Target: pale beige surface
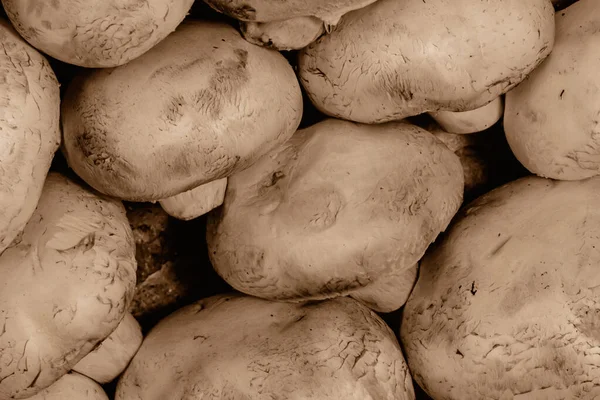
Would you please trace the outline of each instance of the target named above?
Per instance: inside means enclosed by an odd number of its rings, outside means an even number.
[[[481,132],[491,127],[503,118],[504,112],[504,99],[500,96],[483,106],[472,110],[457,112],[447,111],[429,112],[430,116],[447,132],[457,134],[467,134]]]
[[[159,323],[146,337],[139,351],[118,383],[116,400],[269,400],[411,400],[415,398],[411,379],[398,342],[390,328],[374,313],[356,301],[348,298],[342,298],[320,303],[296,304],[272,302],[238,294],[207,298],[177,311]]]
[[[22,233],[0,256],[0,269],[2,276],[0,283],[0,398],[27,398],[49,386],[63,375],[116,328],[126,312],[134,292],[136,275],[135,246],[123,205],[114,199],[103,197],[56,173],[50,173],[46,180],[38,206]]]
[[[598,328],[598,313],[600,244],[600,178],[576,182],[556,181],[530,176],[511,183],[485,195],[468,206],[454,221],[442,241],[433,246],[421,262],[419,279],[405,307],[400,332],[408,363],[417,382],[437,400],[492,399],[528,399],[538,400],[581,399],[590,400],[600,397],[600,388],[596,383],[600,378],[600,336]]]
[[[30,400],[109,400],[109,399],[102,387],[91,379],[77,373],[71,372],[63,376],[52,385],[46,389],[27,399]]]
[[[6,12],[19,33],[31,44],[42,52],[62,61],[79,66],[99,68],[112,67],[124,64],[146,52],[173,31],[182,21],[193,4],[193,0],[2,0]]]
[[[61,140],[59,126],[60,97],[57,79],[46,59],[22,39],[6,20],[0,18],[0,98],[0,254],[23,228],[34,211],[41,193],[43,184],[55,152],[58,148]]]
[[[219,206],[223,203],[225,192],[227,185],[227,178],[221,178],[199,186],[190,190],[168,198],[159,201],[162,208],[170,215],[175,218],[182,220],[191,220],[207,213],[211,210]]]
[[[325,25],[321,20],[315,17],[307,16],[305,17],[296,17],[283,20],[266,22],[258,22],[240,21],[240,30],[245,39],[254,44],[283,51],[302,49],[325,33]]]

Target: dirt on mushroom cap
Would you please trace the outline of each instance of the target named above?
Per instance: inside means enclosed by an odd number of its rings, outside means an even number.
[[[281,53],[249,44],[233,27],[222,23],[191,21],[182,24],[173,34],[142,56],[122,67],[95,71],[75,79],[68,89],[63,105],[64,152],[72,168],[91,186],[102,192],[125,200],[138,201],[152,201],[166,198],[243,169],[260,156],[292,135],[299,124],[302,114],[302,94],[293,70]]]
[[[66,177],[53,172],[48,175],[36,210],[20,236],[0,256],[0,269],[3,275],[0,292],[0,398],[27,398],[49,386],[64,374],[116,328],[129,306],[135,286],[135,246],[123,205],[117,200],[101,196]]]
[[[333,31],[299,52],[299,77],[309,97],[319,110],[331,116],[364,123],[376,123],[396,120],[430,111],[466,111],[480,107],[516,85],[550,53],[554,38],[554,10],[549,0],[500,0],[496,1],[462,0],[382,0],[344,15]]]
[[[58,82],[53,71],[45,58],[22,39],[7,21],[0,19],[0,67],[0,237],[0,254],[5,249],[23,228],[34,211],[53,157],[61,141],[59,126],[60,98]]]
[[[400,347],[393,333],[378,316],[355,300],[342,298],[319,303],[296,304],[271,302],[239,294],[213,296],[182,308],[160,322],[146,337],[140,349],[118,383],[116,400],[142,399],[147,400],[164,400],[188,398],[218,398],[254,400],[298,398],[320,400],[333,399],[414,400],[414,394],[411,379],[405,364]]]
[[[210,215],[207,230],[207,239],[212,265],[225,281],[241,292],[273,300],[298,301],[327,298],[350,294],[366,286],[384,284],[387,279],[413,267],[437,235],[444,230],[461,203],[463,191],[463,171],[458,157],[428,132],[408,123],[393,123],[378,125],[363,125],[340,120],[329,119],[298,132],[281,147],[265,156],[248,169],[230,177],[223,207]],[[394,300],[396,309],[403,304],[413,283],[405,282],[394,292],[380,291],[381,303],[370,301],[375,309]]]
[[[143,54],[171,33],[183,20],[193,4],[193,0],[65,0],[40,1],[36,0],[2,0],[6,13],[19,33],[36,48],[53,57],[64,62],[85,67],[104,68],[122,65]]]
[[[430,249],[421,262],[419,279],[404,309],[400,331],[409,366],[415,379],[433,398],[454,399],[476,398],[505,399],[522,395],[529,399],[591,399],[600,395],[599,387],[591,383],[599,378],[597,352],[600,342],[598,331],[598,280],[597,266],[600,261],[600,213],[597,206],[600,196],[600,178],[575,182],[556,181],[530,176],[510,183],[483,196],[463,209],[443,238]]]

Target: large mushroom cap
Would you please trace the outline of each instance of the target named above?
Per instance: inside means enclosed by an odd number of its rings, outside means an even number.
[[[376,123],[400,119],[430,111],[469,111],[485,105],[523,80],[552,50],[554,38],[554,10],[549,0],[503,0],[491,1],[469,0],[380,0],[372,4],[344,15],[337,27],[299,52],[299,75],[308,95],[317,108],[327,115],[364,123]]]
[[[598,55],[600,51],[600,31],[596,28],[600,23],[600,6],[596,0],[580,0],[556,15],[556,41],[552,54],[517,87],[507,94],[504,124],[507,141],[518,160],[531,172],[547,178],[567,180],[585,179],[600,174],[600,80]]]
[[[435,399],[593,399],[600,397],[600,388],[596,383],[600,378],[598,352],[600,341],[598,326],[600,279],[598,268],[600,262],[600,177],[576,182],[556,181],[530,176],[512,182],[485,195],[471,204],[457,217],[444,237],[434,245],[422,260],[418,281],[403,311],[401,337],[410,369],[416,381]]]
[[[6,20],[0,18],[0,65],[0,254],[6,248],[23,228],[34,211],[41,193],[44,181],[55,153],[61,142],[59,126],[60,94],[58,82],[53,71],[45,58],[23,40]]]
[[[298,126],[302,115],[302,94],[292,67],[280,53],[253,45],[244,40],[236,29],[223,23],[191,21],[182,24],[173,34],[142,56],[121,67],[91,71],[75,79],[67,90],[62,109],[65,156],[75,172],[98,191],[126,200],[137,201],[155,201],[176,195],[245,168],[263,154],[291,136]]]
[[[135,286],[135,246],[123,205],[118,201],[98,195],[64,176],[53,172],[48,175],[36,210],[22,233],[0,256],[0,271],[2,275],[0,286],[0,399],[27,398],[46,388],[67,372],[97,344],[111,333],[118,325],[128,309]]]
[[[248,294],[274,300],[298,301],[327,298],[350,294],[378,310],[390,311],[402,306],[415,280],[415,264],[423,255],[427,247],[447,225],[461,204],[463,189],[463,171],[458,157],[427,131],[407,123],[394,123],[371,126],[330,119],[297,132],[292,139],[242,172],[230,177],[223,207],[210,216],[207,234],[210,258],[215,269],[233,288]]]
[[[267,22],[283,20],[298,17],[316,17],[328,24],[334,25],[339,21],[340,17],[350,11],[358,9],[374,2],[376,0],[203,0],[215,10],[242,21]]]
[[[248,400],[281,399],[328,400],[414,400],[412,382],[399,345],[391,329],[372,311],[352,299],[342,298],[319,303],[299,304],[272,302],[238,294],[211,297],[180,309],[162,321],[146,336],[140,349],[118,383],[116,400],[142,399],[147,400],[210,399]]]
[[[16,29],[28,42],[41,51],[63,62],[85,67],[112,67],[124,64],[146,52],[173,31],[182,22],[193,3],[192,0],[53,0],[2,0],[6,12]]]

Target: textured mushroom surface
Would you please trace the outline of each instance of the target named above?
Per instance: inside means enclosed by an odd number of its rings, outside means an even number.
[[[600,170],[600,77],[598,73],[600,46],[600,4],[594,0],[580,0],[556,14],[556,42],[552,54],[519,86],[507,94],[504,124],[507,140],[517,159],[531,172],[544,177],[565,180],[583,179],[598,175]]]
[[[50,173],[46,180],[38,206],[22,233],[0,256],[0,268],[3,278],[0,284],[0,399],[27,398],[46,388],[70,370],[73,366],[116,328],[127,311],[135,286],[135,247],[123,205],[119,201],[99,195],[58,173]]]
[[[99,68],[113,67],[124,64],[146,52],[172,32],[182,22],[195,0],[81,0],[2,0],[5,11],[18,32],[31,44],[41,51],[61,61],[79,66]]]
[[[469,0],[381,0],[345,15],[331,32],[300,51],[298,69],[301,82],[311,100],[319,110],[330,116],[365,123],[377,123],[400,119],[432,111],[468,111],[481,107],[521,82],[552,50],[554,38],[554,10],[549,0],[503,0],[491,1]]]
[[[492,399],[592,399],[600,397],[600,370],[598,325],[600,276],[598,272],[600,257],[600,178],[578,181],[554,181],[529,175],[494,190],[464,208],[454,221],[444,237],[431,247],[421,262],[418,281],[405,306],[400,332],[408,364],[415,379],[435,400]]]
[[[284,399],[324,400],[414,400],[412,381],[396,338],[390,328],[373,312],[356,301],[348,298],[302,304],[271,302],[239,294],[213,296],[180,309],[163,320],[147,335],[140,349],[117,384],[116,400],[142,400],[217,399],[242,400]]]
[[[429,132],[409,123],[392,123],[373,126],[331,119],[299,131],[285,144],[262,158],[251,167],[229,178],[224,205],[208,216],[207,237],[210,258],[215,269],[232,287],[244,293],[273,300],[299,301],[349,295],[357,298],[379,311],[391,311],[400,307],[405,301],[416,277],[416,264],[430,244],[446,227],[461,204],[463,192],[463,171],[458,157]]]
[[[64,144],[63,150],[71,168],[91,186],[103,193],[130,201],[156,201],[176,195],[243,169],[265,153],[291,136],[298,126],[302,116],[302,94],[292,67],[280,53],[248,43],[235,28],[224,23],[201,21],[189,21],[180,25],[177,31],[142,56],[123,66],[112,69],[94,70],[75,78],[67,90],[62,109]]]
[[[21,38],[6,20],[0,18],[0,99],[0,254],[6,248],[23,228],[34,211],[41,194],[42,188],[52,160],[61,140],[59,126],[60,98],[58,81],[47,60]]]
[[[62,376],[62,377],[49,387],[35,395],[27,399],[31,400],[109,400],[108,396],[99,384],[89,378],[74,372],[70,372]]]

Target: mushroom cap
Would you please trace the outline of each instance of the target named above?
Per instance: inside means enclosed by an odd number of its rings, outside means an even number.
[[[377,125],[363,125],[341,120],[329,119],[297,132],[285,145],[262,158],[249,168],[230,177],[223,207],[208,215],[207,238],[210,258],[215,269],[232,287],[244,293],[273,300],[298,301],[322,299],[352,294],[371,285],[383,285],[388,279],[394,279],[398,286],[393,290],[370,295],[369,307],[379,310],[393,299],[395,309],[402,305],[414,283],[415,275],[409,271],[422,256],[427,247],[448,224],[461,205],[463,190],[463,171],[458,157],[430,133],[414,125],[402,122]]]
[[[257,0],[205,0],[203,1],[216,10],[241,21],[264,22],[278,21],[298,17],[315,17],[320,19],[327,24],[334,25],[338,22],[341,16],[353,10],[359,9],[372,3],[376,0]]]
[[[431,111],[467,111],[481,107],[509,90],[525,78],[552,50],[554,35],[554,10],[549,0],[501,0],[495,1],[463,0],[380,0],[372,4],[344,15],[337,26],[327,35],[323,36],[299,52],[298,68],[300,80],[312,102],[322,112],[331,116],[364,123],[377,123],[400,119]]]
[[[404,308],[400,334],[409,366],[416,381],[433,399],[591,399],[600,396],[600,388],[593,383],[600,379],[598,352],[600,337],[598,332],[600,241],[600,178],[578,181],[554,181],[529,175],[491,191],[465,207],[455,219],[443,238],[434,244],[421,261],[418,281]]]
[[[91,379],[78,373],[70,372],[64,375],[49,387],[35,395],[27,399],[30,400],[109,400],[103,388],[97,383]]]
[[[290,137],[299,125],[302,114],[302,95],[294,71],[283,55],[275,51],[253,45],[244,40],[236,29],[223,23],[200,21],[188,21],[147,53],[121,67],[91,71],[74,79],[67,91],[62,108],[63,150],[71,168],[91,186],[103,193],[129,201],[156,201],[181,193],[245,168],[263,154]]]
[[[135,286],[135,246],[123,205],[117,200],[100,196],[66,177],[53,172],[47,177],[38,206],[22,233],[0,256],[0,269],[3,278],[0,287],[0,398],[28,398],[52,384],[69,370],[117,327],[129,307]]]
[[[600,9],[596,0],[580,0],[556,15],[556,41],[551,55],[517,87],[507,94],[504,121],[504,126],[507,140],[517,159],[531,172],[547,178],[566,180],[584,179],[600,174],[600,77],[598,73],[598,55],[600,51],[600,31],[596,28],[600,22]]]
[[[414,400],[411,376],[406,367],[398,341],[389,327],[373,312],[349,297],[322,302],[303,304],[272,302],[237,294],[210,297],[180,309],[163,320],[148,333],[138,352],[118,382],[115,400],[143,399],[148,400],[162,400],[216,398],[225,398],[233,400],[254,400],[292,398],[311,400],[345,399],[352,400]]]
[[[193,4],[193,0],[56,0],[49,1],[29,0],[2,0],[5,11],[18,32],[32,45],[41,51],[61,61],[79,66],[99,68],[113,67],[124,64],[146,52],[172,32],[183,20]]]
[[[22,230],[34,211],[53,157],[60,144],[61,138],[59,127],[60,97],[59,85],[55,75],[48,62],[40,53],[24,41],[6,20],[0,18],[0,45],[3,50],[0,55],[0,211],[0,254]]]

